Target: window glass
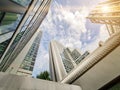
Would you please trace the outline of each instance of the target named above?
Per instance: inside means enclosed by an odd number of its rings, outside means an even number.
[[[43,0],[38,0],[38,2],[36,2],[36,4],[34,8],[33,7],[33,12],[36,12]]]
[[[0,17],[1,17],[0,20],[0,58],[1,58],[9,43],[11,38],[17,27],[17,26],[19,23],[22,17],[22,15],[14,13],[9,13],[5,12],[3,16],[2,14],[2,17],[1,16],[2,13],[3,15],[3,12],[0,12]]]
[[[10,0],[12,1],[23,6],[28,6],[32,0]]]
[[[72,61],[71,63],[71,59],[70,61],[67,57],[66,59],[65,53],[61,53],[60,56],[61,54],[62,61],[64,65],[66,72],[69,73],[74,67]]]
[[[14,23],[18,18],[17,14],[13,13],[6,13],[6,16],[5,14],[4,18],[2,22],[2,25],[8,25]]]
[[[25,25],[28,25],[30,22],[33,16],[29,16],[25,23]]]
[[[28,26],[23,26],[21,30],[21,32],[25,31],[27,27]]]
[[[36,30],[38,26],[39,28],[38,23],[43,20],[41,19],[40,18],[40,15],[39,18],[38,18],[39,17],[35,15],[36,13],[35,12],[33,13],[33,10],[32,13],[34,14],[31,15],[30,13],[29,15],[27,18],[29,19],[26,19],[26,21],[22,27],[21,28],[20,33],[23,32],[25,32],[18,38],[20,39],[15,38],[9,49],[6,54],[2,61],[3,62],[10,61],[11,63],[9,63],[9,65],[13,62],[11,61],[14,60],[16,57],[24,47],[30,39]],[[11,0],[17,3],[24,3],[24,1],[27,2],[32,1],[30,0]],[[34,17],[35,19],[33,20],[30,16],[34,16]],[[6,67],[5,65],[4,67],[0,67],[2,68]],[[40,13],[39,10],[37,13]],[[25,28],[25,24],[26,22],[26,26]],[[10,55],[7,57],[5,56]],[[42,0],[37,0],[40,1]],[[35,7],[34,5],[33,8]],[[37,17],[36,19],[35,16]],[[18,32],[18,34],[17,37],[19,34]],[[30,17],[30,19],[28,18]],[[32,21],[30,20],[32,19]],[[39,21],[38,19],[40,19]]]
[[[0,43],[0,58],[2,56],[4,51],[5,51],[6,47],[10,41],[10,39],[9,39],[5,41],[6,42]]]
[[[29,67],[31,68],[28,70],[33,71],[33,67]]]
[[[3,18],[0,18],[1,19],[0,22],[1,20],[0,25],[0,34],[3,34],[8,32],[15,31],[16,28],[22,17],[22,15],[14,13],[5,13]]]

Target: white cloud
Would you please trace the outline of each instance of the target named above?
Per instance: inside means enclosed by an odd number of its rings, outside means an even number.
[[[65,21],[66,23],[70,25],[70,27],[68,28],[75,30],[77,33],[86,32],[86,26],[85,28],[86,18],[88,14],[88,9],[84,7],[83,7],[81,8],[79,9],[81,10],[71,11],[73,10],[63,9],[56,9],[57,12],[59,12],[58,18],[61,20]]]
[[[88,51],[92,51],[98,46],[98,42],[101,40],[105,40],[108,37],[106,33],[105,27],[103,26],[101,26],[100,31],[100,33],[93,42],[88,43],[84,43],[84,47],[81,48],[82,45],[82,41],[80,41],[81,39],[81,34],[89,32],[87,33],[89,34],[85,34],[87,38],[85,39],[91,40],[92,38],[90,30],[87,30],[86,27],[86,18],[89,12],[89,8],[85,7],[63,7],[60,5],[55,1],[54,1],[51,6],[51,9],[50,9],[48,14],[46,18],[43,22],[40,28],[44,32],[43,35],[42,39],[45,39],[43,40],[42,40],[39,52],[37,58],[36,64],[35,65],[34,74],[37,74],[42,71],[50,69],[49,68],[49,57],[48,48],[47,50],[46,46],[48,47],[50,40],[53,39],[57,40],[61,43],[67,47],[79,48],[83,51],[90,50]],[[46,41],[46,45],[44,44]]]
[[[98,36],[97,35],[96,40],[93,40],[95,41],[88,44],[85,44],[83,48],[82,49],[83,53],[84,52],[88,50],[89,52],[93,52],[99,45],[99,43],[100,41],[105,42],[109,37],[109,33],[108,35],[107,29],[105,25],[101,25],[100,28],[100,32]],[[92,38],[89,36],[88,34],[88,38]]]
[[[80,45],[80,40],[79,41],[81,34],[81,33],[85,33],[86,31],[86,26],[85,28],[86,20],[86,16],[88,15],[88,11],[87,8],[83,7],[81,8],[80,9],[80,10],[73,11],[69,9],[57,8],[54,9],[54,13],[50,13],[53,11],[49,11],[51,12],[49,13],[47,19],[51,18],[52,20],[47,21],[45,25],[44,23],[44,26],[42,27],[44,27],[48,26],[49,28],[47,30],[51,36],[54,36],[54,39],[58,39],[56,37],[58,36],[55,36],[59,34],[60,35],[60,39],[59,40],[63,42],[64,45],[68,44],[67,45],[71,43],[72,44],[73,44],[77,42],[77,43],[79,42]],[[80,47],[80,46],[79,44],[79,49]],[[49,25],[47,24],[51,24]],[[52,24],[52,27],[51,25]],[[58,24],[60,25],[57,25]],[[54,26],[55,25],[57,26]],[[64,43],[65,42],[67,43]]]
[[[107,29],[105,25],[101,25],[100,30],[100,37],[99,37],[101,41],[106,41],[109,37],[109,35]]]

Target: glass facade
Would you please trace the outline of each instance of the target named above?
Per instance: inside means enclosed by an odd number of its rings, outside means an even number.
[[[23,6],[28,6],[30,4],[31,0],[10,0],[12,1]]]
[[[74,67],[73,62],[72,64],[71,60],[66,58],[65,54],[62,53],[61,56],[63,64],[67,73],[69,73]]]
[[[1,66],[0,68],[2,71],[6,71],[6,70],[15,59],[20,52],[31,38],[39,27],[42,21],[48,12],[48,10],[51,0],[38,0],[34,1],[34,2],[26,13],[25,19],[24,17],[23,19],[24,23],[23,21],[22,24],[20,28],[21,29],[19,33],[17,34],[15,39],[13,41],[10,47],[6,53],[4,57],[0,66]],[[29,1],[27,0],[13,0],[16,1]]]
[[[28,70],[29,71],[33,71],[33,69],[35,62],[38,50],[40,42],[41,36],[41,31],[39,34],[35,39],[32,45],[24,59],[20,67],[20,69]]]
[[[22,14],[12,13],[4,12],[0,12],[1,16],[0,14],[0,35],[4,34],[11,31],[15,31],[15,30],[19,23],[23,15]]]
[[[77,65],[85,58],[89,55],[89,53],[87,50],[82,56],[79,51],[75,49],[72,51],[68,48],[66,48],[66,50],[65,48],[61,54],[62,61],[66,71],[68,73]]]
[[[14,13],[2,12],[0,12],[0,49],[1,47],[0,54],[0,58],[1,58],[9,43],[11,38],[17,27],[22,17],[22,15]]]
[[[71,56],[76,64],[77,64],[81,63],[77,61],[79,60],[80,62],[79,58],[81,57],[81,54],[77,51],[79,50],[74,49],[71,53]]]
[[[7,60],[13,51],[16,46],[16,45],[22,36],[24,32],[25,31],[21,32],[20,32],[16,37],[12,45],[5,56],[4,61],[0,64],[3,64],[0,66],[4,66]],[[11,39],[7,40],[8,41],[4,43],[8,43],[4,45],[4,46],[8,46],[6,45],[9,44],[10,40]],[[1,52],[2,53],[1,56],[4,54]],[[4,49],[4,51],[5,51],[5,50]]]
[[[73,60],[77,63],[75,64],[78,64],[85,58],[90,54],[87,50],[84,54],[79,56],[75,59]]]
[[[9,39],[1,43],[0,44],[0,57],[2,57],[4,50],[5,52],[6,47],[10,41],[10,39]]]

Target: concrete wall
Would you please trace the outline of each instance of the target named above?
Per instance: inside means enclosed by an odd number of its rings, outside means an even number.
[[[84,74],[75,81],[72,83],[72,84],[81,86],[83,90],[97,90],[99,89],[110,82],[111,81],[116,78],[120,75],[120,47],[117,48],[104,58],[98,63]]]
[[[52,80],[56,81],[59,81],[63,79],[67,74],[67,73],[64,67],[61,56],[60,55],[62,52],[64,48],[64,46],[56,41],[51,41],[49,50],[50,54],[49,57],[50,55],[50,72],[52,79]],[[52,77],[56,77],[56,80],[54,78]]]
[[[42,80],[38,79],[30,78],[27,77],[14,75],[10,74],[0,73],[0,90],[81,90],[79,86],[64,84],[57,83],[49,81]]]

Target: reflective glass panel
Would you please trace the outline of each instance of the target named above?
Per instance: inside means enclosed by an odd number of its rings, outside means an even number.
[[[21,5],[24,6],[28,6],[32,0],[11,0],[15,2],[16,2],[16,3]]]
[[[16,28],[20,21],[22,17],[22,15],[14,13],[0,12],[0,59],[6,49],[14,32],[15,32]]]

